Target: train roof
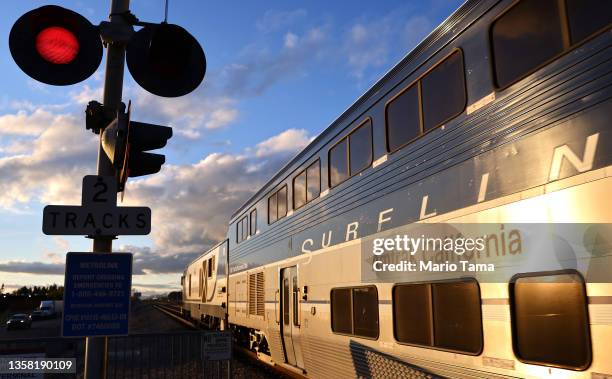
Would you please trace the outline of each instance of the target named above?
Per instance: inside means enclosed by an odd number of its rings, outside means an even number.
[[[245,202],[231,215],[230,222],[231,223],[255,202],[261,196],[269,191],[271,186],[285,174],[290,167],[297,163],[308,154],[310,153],[311,149],[326,138],[334,130],[336,126],[341,124],[361,106],[381,89],[386,82],[407,66],[420,58],[422,53],[442,37],[452,30],[453,26],[464,18],[482,0],[466,0],[460,7],[435,28],[416,46],[402,58],[399,62],[388,71],[338,117],[324,130],[280,169],[254,194]]]

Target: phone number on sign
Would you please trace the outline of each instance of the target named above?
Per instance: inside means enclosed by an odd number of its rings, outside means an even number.
[[[16,358],[18,357],[4,358],[0,357],[0,374],[27,373],[76,373],[75,358]]]

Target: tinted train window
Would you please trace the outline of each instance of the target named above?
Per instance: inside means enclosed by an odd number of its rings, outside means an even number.
[[[372,161],[372,134],[371,121],[368,120],[349,135],[349,154],[350,170],[349,174],[352,176],[358,173],[371,165]]]
[[[255,235],[257,230],[257,211],[258,210],[254,209],[250,212],[250,235]]]
[[[306,201],[309,202],[316,198],[320,196],[321,189],[320,174],[320,162],[318,159],[316,162],[310,165],[307,169],[307,197]]]
[[[460,282],[438,283],[432,286],[433,296],[435,346],[452,350],[479,353],[482,346],[482,335],[481,306],[478,286],[474,280],[469,282]]]
[[[361,288],[353,288],[353,311],[354,329],[353,334],[360,336],[375,338],[378,337],[378,299],[376,287],[365,287]]]
[[[557,0],[522,0],[512,7],[493,23],[491,31],[496,79],[498,87],[504,87],[516,81],[559,53],[563,52],[563,43],[561,22]]]
[[[397,341],[404,343],[427,346],[472,354],[479,354],[483,347],[480,295],[478,285],[475,280],[459,280],[461,281],[412,284],[404,284],[395,286],[393,290],[393,312],[394,334]]]
[[[352,334],[352,315],[351,310],[352,308],[351,289],[333,289],[331,292],[331,307],[332,329],[334,332],[348,334]]]
[[[430,346],[433,344],[432,337],[433,326],[432,326],[431,303],[431,292],[429,284],[415,284],[411,285],[399,285],[393,288],[393,310],[395,337],[399,342]]]
[[[329,153],[330,179],[330,187],[333,187],[347,179],[349,177],[348,170],[348,140],[345,138],[331,149]]]
[[[424,133],[438,126],[462,112],[465,107],[466,100],[464,70],[462,54],[460,51],[456,51],[437,66],[421,80],[421,93],[423,112],[423,125]]]
[[[278,220],[284,218],[287,214],[287,187],[286,185],[281,188],[278,191],[268,198],[268,222],[269,224],[273,223]]]
[[[294,209],[297,209],[316,198],[320,196],[320,163],[318,160],[313,163],[306,169],[296,176],[293,180],[293,203]]]
[[[277,203],[278,209],[277,218],[280,219],[286,216],[287,214],[287,188],[288,187],[284,186],[277,193]]]
[[[212,257],[208,259],[207,264],[207,277],[209,277],[209,278],[213,276],[213,257]]]
[[[241,219],[241,220],[237,222],[236,226],[237,230],[237,236],[236,240],[238,244],[239,243],[243,241],[247,238],[248,234],[248,217],[246,216]]]
[[[572,43],[578,43],[590,35],[598,31],[612,23],[612,1],[608,0],[566,0],[567,12]]]
[[[419,136],[421,131],[420,124],[418,90],[417,85],[414,85],[392,100],[386,107],[386,127],[388,150],[392,152],[398,149],[406,143]]]
[[[329,155],[330,179],[330,188],[341,183],[349,177],[362,171],[371,165],[372,161],[372,135],[371,120],[367,120],[346,137],[345,137],[330,150]]]
[[[306,171],[304,171],[293,179],[293,204],[295,210],[301,207],[306,204]]]
[[[332,332],[341,333],[370,338],[377,338],[379,334],[378,295],[376,287],[372,286],[363,287],[332,289],[331,294],[331,304]]]
[[[515,354],[519,359],[529,363],[542,364],[577,369],[586,369],[591,363],[591,352],[589,328],[589,322],[585,284],[581,276],[576,273],[562,273],[564,274],[519,277],[511,282],[510,288],[511,313],[513,324],[513,337]]]
[[[269,197],[268,202],[268,222],[269,224],[273,223],[278,220],[277,219],[277,196],[275,192],[273,195]]]
[[[283,282],[283,324],[285,325],[289,325],[290,313],[290,307],[289,302],[290,296],[289,279],[284,277]]]

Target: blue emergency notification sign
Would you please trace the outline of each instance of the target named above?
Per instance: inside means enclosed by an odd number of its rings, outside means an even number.
[[[64,307],[62,333],[63,337],[106,336],[127,335],[130,304],[132,269],[132,253],[79,253],[69,252],[66,259]]]

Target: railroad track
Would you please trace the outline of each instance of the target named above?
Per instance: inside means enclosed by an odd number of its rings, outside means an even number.
[[[252,368],[261,370],[275,378],[305,379],[305,377],[296,373],[273,364],[268,363],[258,358],[256,353],[233,343],[233,348],[234,358],[242,361]],[[186,319],[183,315],[180,306],[174,304],[161,302],[157,302],[152,304],[154,308],[162,312],[166,315],[181,323],[190,329],[197,330],[204,330],[201,326],[191,320]]]

